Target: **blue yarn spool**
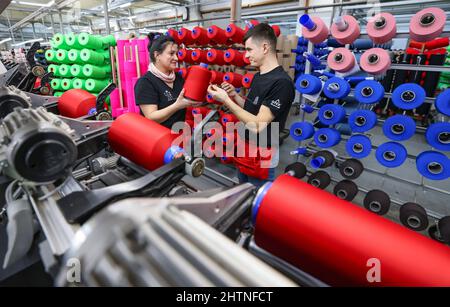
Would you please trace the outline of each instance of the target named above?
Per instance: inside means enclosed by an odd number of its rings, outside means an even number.
[[[319,66],[321,65],[321,61],[316,57],[313,55],[309,53],[307,53],[306,56],[307,60],[314,66]]]
[[[415,134],[416,126],[414,120],[408,116],[402,115],[395,115],[388,118],[383,125],[383,132],[387,138],[397,141],[403,141],[411,138]]]
[[[436,98],[435,102],[435,106],[438,111],[439,112],[445,115],[450,116],[450,89],[447,89],[439,94]]]
[[[305,63],[306,60],[304,56],[303,55],[299,55],[297,56],[296,57],[296,63],[303,64],[301,63]]]
[[[324,93],[328,98],[335,99],[341,99],[346,97],[350,93],[351,87],[349,83],[343,79],[338,77],[334,77],[327,80],[324,85]]]
[[[427,141],[429,145],[436,149],[444,151],[450,151],[450,123],[446,122],[438,122],[440,123],[435,123],[429,126],[426,132],[425,136]]]
[[[299,46],[306,45],[308,44],[308,40],[303,37],[299,37],[298,40],[298,41],[297,45]]]
[[[446,179],[450,177],[450,159],[442,153],[434,151],[425,151],[418,155],[416,159],[416,166],[419,173],[423,176],[429,179],[434,180],[442,180]]]
[[[373,43],[371,39],[356,39],[351,45],[351,49],[353,49],[364,50],[373,48]]]
[[[290,136],[296,141],[300,141],[308,139],[312,137],[314,133],[314,128],[312,124],[308,122],[296,122],[291,125],[290,130]]]
[[[376,125],[377,121],[377,117],[375,113],[369,110],[358,110],[351,113],[348,119],[348,122],[350,127],[353,132],[365,132],[371,129]]]
[[[346,150],[349,155],[354,158],[361,159],[366,157],[370,154],[371,150],[371,142],[369,138],[364,135],[360,135],[356,134],[358,135],[354,135],[349,138],[346,144]]]
[[[314,112],[314,108],[310,105],[306,104],[303,104],[300,106],[303,111],[309,114],[313,112]]]
[[[384,88],[379,82],[372,80],[366,80],[357,84],[355,88],[355,97],[360,103],[365,104],[371,104],[378,103],[384,96]]]
[[[303,14],[299,19],[299,23],[306,28],[311,31],[312,30],[316,27],[316,25],[312,19],[310,18],[308,14]]]
[[[405,147],[399,143],[395,142],[388,142],[381,145],[377,148],[375,156],[379,163],[384,166],[390,168],[394,168],[400,166],[406,159],[407,155],[407,151]]]
[[[293,53],[297,53],[295,54],[301,55],[305,52],[307,51],[307,47],[305,47],[299,46],[301,47],[297,47],[296,49],[291,49],[292,54]]]
[[[333,125],[343,121],[345,118],[346,114],[345,109],[341,105],[333,104],[327,104],[322,106],[319,110],[318,115],[320,122],[321,122],[325,125]]]
[[[314,47],[317,48],[325,48],[327,47],[327,43],[325,42],[321,42],[323,43],[315,44],[314,43]]]
[[[336,145],[340,142],[341,138],[340,132],[335,129],[331,128],[322,128],[318,130],[317,130],[314,135],[314,140],[318,147],[327,148],[332,147]]]
[[[290,68],[294,68],[296,71],[300,71],[304,72],[305,66],[304,64],[295,64],[294,66],[290,66]]]
[[[297,79],[296,84],[296,88],[300,93],[305,94],[313,95],[319,93],[322,87],[322,83],[321,81],[318,77],[308,74],[304,74]]]
[[[414,109],[418,107],[425,101],[426,93],[424,89],[420,85],[413,83],[407,83],[399,86],[393,91],[392,96],[392,101],[396,107],[406,110]]]

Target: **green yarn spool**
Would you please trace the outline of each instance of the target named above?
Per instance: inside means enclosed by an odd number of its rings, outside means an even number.
[[[101,49],[103,48],[103,44],[102,40],[95,36],[87,33],[82,33],[78,35],[78,41],[79,45],[83,48],[94,49]]]
[[[83,75],[87,78],[99,79],[103,79],[106,78],[107,74],[107,72],[101,67],[96,66],[89,64],[83,66]]]
[[[54,47],[56,49],[63,49],[67,50],[70,49],[66,42],[65,37],[63,34],[59,33],[58,33],[53,36]]]
[[[439,82],[441,83],[438,83],[437,89],[441,90],[442,91],[447,89],[450,88],[450,84],[449,83],[445,83]]]
[[[77,64],[73,64],[70,68],[70,74],[74,77],[78,77],[78,78],[83,76],[82,73],[82,66]]]
[[[61,88],[66,91],[73,88],[73,84],[72,86],[73,80],[68,78],[65,78],[61,80]]]
[[[70,34],[65,35],[66,44],[72,49],[81,49],[81,47],[77,38],[79,36],[73,33],[68,33]]]
[[[63,64],[59,66],[59,76],[65,77],[69,77],[71,76],[70,71],[70,66],[66,64]]]
[[[101,67],[104,71],[105,70],[106,73],[111,74],[111,65],[105,65]]]
[[[105,47],[116,46],[116,40],[114,36],[112,35],[108,35],[101,38],[101,39],[103,42],[103,44]]]
[[[64,93],[65,92],[54,92],[53,96],[57,97],[61,97]]]
[[[68,58],[71,63],[80,64],[84,64],[80,57],[80,51],[76,49],[70,49],[68,53]]]
[[[59,72],[60,65],[50,64],[48,67],[48,72],[53,72],[53,75],[56,76],[61,76]]]
[[[56,52],[56,59],[59,63],[66,64],[70,64],[71,62],[68,57],[68,51],[63,49],[58,49]]]
[[[56,78],[51,80],[50,84],[52,88],[52,89],[56,90],[60,90],[62,89],[61,84],[61,80],[63,79]]]
[[[55,62],[56,60],[56,52],[53,50],[46,50],[45,55],[46,60],[49,62]]]
[[[73,81],[72,86],[73,84],[73,88],[78,89],[80,89],[87,90],[85,84],[86,84],[86,80],[78,78],[75,78]]]
[[[98,66],[103,66],[105,61],[105,60],[104,56],[100,53],[96,52],[92,50],[86,49],[82,49],[80,52],[80,57],[83,62],[87,64],[92,64]]]
[[[111,82],[108,80],[101,80],[91,79],[87,79],[86,82],[86,90],[88,90],[90,92],[100,92]]]

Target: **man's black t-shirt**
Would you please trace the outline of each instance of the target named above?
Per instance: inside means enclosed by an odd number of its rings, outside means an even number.
[[[137,105],[152,104],[157,105],[159,110],[167,107],[175,102],[179,95],[184,85],[184,81],[178,73],[173,84],[173,88],[169,87],[166,83],[154,75],[150,72],[148,72],[138,80],[134,88],[135,94],[135,101]],[[171,129],[174,123],[181,121],[185,121],[185,110],[183,109],[178,111],[165,121],[160,124]]]
[[[264,145],[271,146],[271,135],[272,123],[277,122],[279,123],[279,130],[284,129],[289,111],[295,96],[295,90],[293,82],[287,73],[283,70],[282,66],[279,66],[269,72],[263,74],[257,73],[254,76],[252,83],[245,101],[244,109],[254,115],[258,115],[261,105],[268,107],[271,111],[275,118],[266,128],[267,131],[260,131],[261,136],[267,135],[267,143],[261,142],[258,135],[258,143],[260,146]],[[250,132],[245,134],[246,140],[252,139],[249,135]]]

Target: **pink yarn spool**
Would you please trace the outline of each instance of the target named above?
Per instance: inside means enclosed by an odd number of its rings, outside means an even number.
[[[120,103],[120,93],[118,89],[118,87],[111,92],[110,97],[111,112],[113,117],[115,118],[119,115],[120,115],[119,109],[121,108]]]
[[[124,64],[124,72],[125,82],[123,87],[125,88],[124,99],[126,96],[126,103],[124,103],[124,108],[125,106],[128,108],[130,104],[130,102],[134,102],[134,88],[132,85],[132,79],[136,77],[137,77],[137,73],[136,62],[134,61],[125,61]]]
[[[355,39],[359,37],[360,33],[360,28],[357,20],[353,16],[347,15],[343,15],[345,16],[340,16],[336,18],[331,27],[331,34],[339,43],[344,44],[351,44]]]
[[[394,38],[396,34],[396,22],[395,18],[392,14],[388,13],[381,13],[374,16],[369,20],[366,28],[368,35],[372,40],[376,44],[382,44],[387,42]]]
[[[327,39],[329,32],[328,28],[320,17],[312,16],[308,18],[310,18],[315,25],[315,27],[311,30],[303,26],[302,29],[302,33],[303,37],[304,37],[313,43],[317,44],[322,42],[326,39]],[[306,18],[305,15],[307,16],[309,15],[305,14],[300,18]]]
[[[126,105],[126,81],[124,67],[125,58],[124,49],[126,49],[125,45],[126,46],[129,46],[129,41],[127,40],[117,40],[116,45],[117,43],[117,51],[119,63],[117,64],[119,68],[120,76],[120,82],[122,89],[122,93],[123,97],[124,105]]]
[[[384,74],[389,68],[391,64],[391,59],[388,52],[386,50],[379,48],[373,48],[364,52],[361,57],[360,61],[360,65],[362,69],[368,73],[375,75]]]
[[[352,52],[345,48],[335,48],[328,56],[327,63],[329,67],[333,70],[340,72],[346,72],[350,70],[354,67],[356,62],[354,56]]]
[[[132,99],[133,100],[129,101],[128,108],[128,112],[132,112],[140,114],[140,108],[135,102],[134,89],[137,82],[139,78],[137,77],[133,77],[132,80],[131,85],[133,90],[132,91]]]
[[[431,40],[439,36],[442,32],[446,22],[446,13],[441,9],[436,7],[432,7],[423,9],[417,13],[413,16],[410,22],[410,37],[414,40],[420,42],[426,42]]]

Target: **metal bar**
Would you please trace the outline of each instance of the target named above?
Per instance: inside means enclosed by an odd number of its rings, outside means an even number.
[[[60,9],[58,12],[59,15],[60,29],[61,34],[64,34],[63,23],[62,15]]]
[[[110,30],[109,19],[108,4],[108,0],[104,0],[104,5],[105,19],[106,33],[108,36],[111,32]]]
[[[55,35],[55,28],[54,23],[53,14],[50,14],[50,16],[52,31],[53,35]]]

